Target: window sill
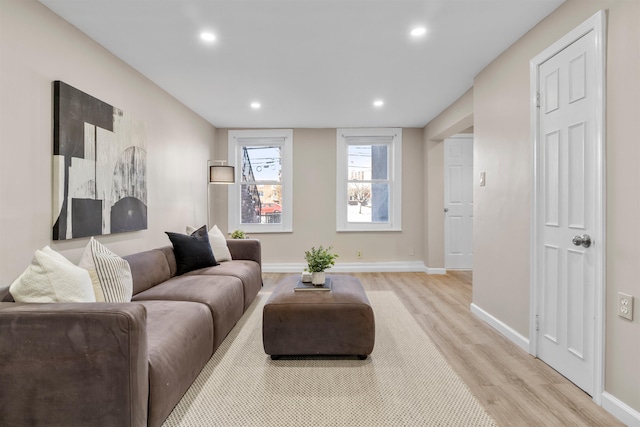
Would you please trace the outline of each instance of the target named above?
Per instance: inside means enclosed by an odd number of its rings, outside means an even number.
[[[267,234],[288,233],[293,233],[293,228],[265,228],[249,227],[246,225],[239,225],[237,228],[243,231],[247,234],[255,235],[260,234]]]
[[[340,233],[359,232],[402,232],[402,228],[390,228],[392,227],[384,228],[374,228],[370,227],[364,228],[340,228],[336,229],[336,232]]]

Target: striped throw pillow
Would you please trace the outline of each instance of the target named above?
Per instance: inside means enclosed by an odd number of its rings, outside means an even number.
[[[116,302],[130,302],[132,297],[133,288],[133,284],[131,272],[128,262],[105,247],[92,237],[90,241],[86,247],[81,260],[79,266],[88,270],[94,286],[97,301]]]

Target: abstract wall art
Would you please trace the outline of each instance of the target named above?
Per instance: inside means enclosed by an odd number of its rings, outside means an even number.
[[[53,240],[61,240],[147,229],[146,139],[144,123],[116,108],[60,81],[54,81],[53,189]]]

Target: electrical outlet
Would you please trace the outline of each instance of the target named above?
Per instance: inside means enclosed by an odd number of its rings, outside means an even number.
[[[486,184],[486,174],[485,172],[481,172],[480,175],[480,186],[485,186]]]
[[[361,250],[357,250],[356,253],[357,260],[358,259],[362,259],[362,252]]]
[[[619,292],[618,295],[618,314],[619,316],[629,320],[633,320],[633,296]]]

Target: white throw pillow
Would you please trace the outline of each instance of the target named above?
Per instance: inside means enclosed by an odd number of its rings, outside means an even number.
[[[127,261],[117,255],[105,247],[92,237],[85,249],[79,265],[88,271],[94,283],[94,289],[101,289],[96,292],[96,299],[108,302],[130,302],[132,297],[133,287],[133,282],[130,267]]]
[[[41,250],[36,251],[30,265],[10,287],[10,292],[16,302],[37,303],[66,302],[92,302],[96,301],[90,277],[87,271],[75,265],[60,254],[47,246]]]
[[[219,229],[216,224],[209,230],[208,235],[211,247],[215,258],[217,262],[229,261],[233,259],[227,245],[226,239],[223,233]],[[186,234],[190,235],[197,229],[191,226],[186,226]]]

